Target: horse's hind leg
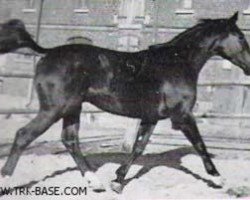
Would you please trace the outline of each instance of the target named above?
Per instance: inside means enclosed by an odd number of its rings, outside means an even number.
[[[156,122],[152,123],[146,123],[142,121],[141,123],[138,131],[136,140],[134,144],[132,153],[128,160],[121,166],[116,170],[117,179],[113,181],[112,182],[111,186],[113,190],[117,192],[121,192],[124,186],[124,181],[125,177],[133,162],[135,160],[142,154],[147,144],[156,124]]]
[[[205,145],[200,134],[195,120],[192,114],[184,114],[177,117],[174,117],[171,119],[173,124],[173,128],[182,131],[189,141],[190,141],[197,152],[201,157],[203,161],[207,173],[215,177],[219,177],[220,175],[212,161],[209,154],[208,153]],[[218,182],[217,184],[223,184]]]
[[[79,145],[79,140],[78,136],[79,126],[80,117],[79,114],[75,114],[74,116],[73,114],[63,118],[63,127],[62,136],[62,141],[64,145],[73,158],[77,165],[79,169],[83,176],[86,170],[89,170],[90,167],[87,161],[83,155],[82,156],[81,151]]]
[[[91,167],[88,162],[84,155],[82,153],[79,146],[79,139],[78,134],[79,130],[80,114],[81,108],[80,106],[78,110],[77,108],[74,114],[71,113],[63,118],[63,126],[62,137],[62,141],[64,145],[67,149],[76,163],[83,177],[84,175],[88,180],[93,190],[99,192],[104,191],[104,187],[98,179],[91,170],[92,171]]]
[[[22,153],[28,145],[48,129],[53,123],[59,119],[58,111],[56,110],[51,110],[49,111],[40,111],[37,115],[32,121],[22,128],[17,131],[16,134],[14,142],[11,149],[10,154],[5,165],[4,166],[1,171],[2,176],[8,175],[12,175],[18,161]]]

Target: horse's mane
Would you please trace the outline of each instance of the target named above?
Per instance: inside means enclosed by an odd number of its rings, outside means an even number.
[[[193,47],[194,43],[200,41],[201,38],[208,37],[212,35],[215,35],[219,33],[226,32],[227,28],[228,25],[229,27],[228,19],[200,19],[196,25],[187,29],[183,32],[174,37],[173,39],[166,43],[158,44],[149,46],[149,49],[157,49],[162,47],[181,46],[181,47],[186,46],[192,44]]]

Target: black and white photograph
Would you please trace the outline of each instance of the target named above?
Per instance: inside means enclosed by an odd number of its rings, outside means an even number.
[[[250,199],[250,25],[250,0],[0,0],[0,199],[7,200],[62,200],[66,199],[83,200],[158,200],[181,199]]]

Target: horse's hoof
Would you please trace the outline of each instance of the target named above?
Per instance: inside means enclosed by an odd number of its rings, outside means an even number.
[[[86,172],[85,175],[85,179],[86,177],[89,187],[95,192],[102,192],[106,191],[103,185],[98,178],[93,172]]]
[[[121,193],[123,189],[124,186],[122,184],[115,181],[112,181],[111,184],[111,189],[117,193]]]
[[[225,184],[225,179],[220,176],[212,176],[211,179],[213,183],[217,186],[219,187],[217,188],[222,188]]]

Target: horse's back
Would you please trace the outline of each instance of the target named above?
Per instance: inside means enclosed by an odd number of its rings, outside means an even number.
[[[140,95],[138,92],[138,88],[135,83],[136,76],[141,66],[140,57],[135,53],[120,52],[88,45],[67,45],[56,48],[40,60],[37,66],[35,81],[39,95],[42,96],[51,96],[52,101],[56,104],[58,102],[62,103],[72,98],[77,98],[83,101],[87,101],[106,111],[117,114],[124,115],[128,115],[131,117],[139,117],[140,108],[139,108],[138,103]],[[46,93],[48,95],[42,95],[42,93]],[[53,96],[57,99],[53,101]]]

